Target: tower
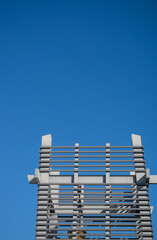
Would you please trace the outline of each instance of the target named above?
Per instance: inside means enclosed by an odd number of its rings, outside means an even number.
[[[29,184],[38,184],[37,212],[36,227],[36,240],[57,239],[100,239],[127,240],[132,239],[149,240],[153,240],[153,234],[151,216],[152,208],[150,208],[148,190],[149,184],[157,184],[157,175],[150,175],[150,170],[145,168],[144,151],[140,136],[132,134],[132,146],[112,146],[108,143],[104,146],[79,146],[78,143],[73,146],[53,146],[51,135],[42,136],[42,144],[40,148],[40,152],[39,169],[35,169],[35,175],[28,175]]]

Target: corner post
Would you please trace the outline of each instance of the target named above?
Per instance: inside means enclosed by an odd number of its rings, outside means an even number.
[[[141,140],[141,136],[133,134],[132,135],[132,140],[133,150],[134,160],[136,179],[137,189],[137,193],[136,197],[138,200],[138,204],[140,205],[136,206],[139,208],[138,212],[139,218],[138,225],[139,227],[139,222],[141,227],[137,229],[137,233],[138,239],[143,240],[153,240],[153,236],[151,222],[151,217],[149,201],[148,188],[146,181],[146,171],[145,166],[144,153]]]
[[[47,239],[47,235],[49,227],[49,219],[48,221],[49,215],[48,217],[49,212],[48,207],[47,209],[49,202],[49,176],[50,168],[51,152],[52,138],[50,134],[48,135],[42,136],[42,143],[40,151],[39,169],[40,175],[40,181],[38,185],[38,193],[37,212],[37,218],[36,227],[37,225],[36,232],[36,240],[43,240]]]

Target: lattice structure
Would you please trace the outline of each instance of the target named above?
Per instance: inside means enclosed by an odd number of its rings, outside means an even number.
[[[112,146],[108,143],[104,146],[79,146],[79,143],[74,146],[52,146],[51,135],[42,136],[42,144],[40,151],[39,170],[35,169],[35,175],[28,175],[29,184],[38,184],[37,213],[36,226],[36,240],[57,239],[112,239],[117,240],[128,239],[153,240],[153,234],[151,216],[151,208],[149,202],[148,187],[150,183],[154,184],[157,183],[157,176],[149,175],[149,169],[145,169],[145,164],[143,147],[141,143],[141,137],[137,135],[132,135],[132,146]]]

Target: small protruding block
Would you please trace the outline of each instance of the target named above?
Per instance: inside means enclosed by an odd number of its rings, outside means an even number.
[[[157,184],[157,175],[150,175],[149,182],[149,184]]]
[[[131,136],[132,140],[132,145],[135,146],[142,146],[141,136],[139,135],[132,134]]]
[[[52,138],[51,134],[46,135],[42,136],[42,146],[51,146],[52,144]]]
[[[29,183],[32,184],[38,184],[40,181],[40,176],[39,169],[35,169],[35,175],[27,175]]]

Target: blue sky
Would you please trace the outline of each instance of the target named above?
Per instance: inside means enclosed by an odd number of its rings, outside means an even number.
[[[0,221],[1,231],[1,239],[7,240],[11,239],[22,240],[34,239],[35,230],[36,206],[36,186],[28,184],[26,174],[34,174],[34,168],[38,167],[39,147],[41,143],[41,135],[52,133],[53,145],[73,145],[78,142],[82,145],[103,145],[109,142],[113,145],[131,145],[131,133],[142,135],[142,142],[145,148],[146,166],[151,169],[151,174],[157,174],[156,146],[157,124],[157,97],[156,93],[157,83],[157,2],[153,0],[123,1],[94,1],[90,0],[70,1],[42,1],[38,0],[10,1],[0,1],[0,94],[1,116],[0,120],[1,144],[1,172],[0,176],[1,190],[1,217]],[[153,214],[154,235],[157,240],[157,209],[156,196],[157,186],[150,186],[151,204],[155,206]]]

